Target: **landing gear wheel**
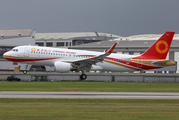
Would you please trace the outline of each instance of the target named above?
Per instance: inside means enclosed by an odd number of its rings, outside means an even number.
[[[24,72],[23,70],[23,74],[27,74],[27,73],[26,69]]]
[[[83,80],[84,80],[88,77],[87,76],[86,74],[82,74],[81,76],[80,74],[80,79]]]

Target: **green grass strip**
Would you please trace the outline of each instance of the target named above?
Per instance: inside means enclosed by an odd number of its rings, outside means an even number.
[[[116,120],[120,119],[125,120],[179,120],[179,100],[141,100],[135,99],[0,99],[0,119],[5,120],[33,120],[50,120],[48,119],[57,120],[61,119],[70,120]]]
[[[179,92],[179,83],[143,83],[119,82],[111,82],[113,83],[107,82],[0,82],[0,91],[94,91],[113,92]]]

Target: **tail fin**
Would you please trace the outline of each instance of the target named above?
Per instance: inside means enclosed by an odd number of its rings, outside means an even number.
[[[151,47],[140,56],[137,57],[138,58],[140,57],[140,59],[166,59],[166,57],[168,53],[173,37],[175,33],[176,32],[166,31]]]

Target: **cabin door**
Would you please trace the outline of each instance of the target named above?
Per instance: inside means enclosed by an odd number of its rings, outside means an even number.
[[[24,55],[25,57],[29,57],[29,47],[25,47],[24,50]]]

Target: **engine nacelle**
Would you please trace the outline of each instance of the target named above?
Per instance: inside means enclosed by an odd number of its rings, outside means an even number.
[[[72,64],[68,63],[58,61],[54,63],[54,65],[55,71],[64,73],[65,72],[70,72],[71,66],[71,65]]]

